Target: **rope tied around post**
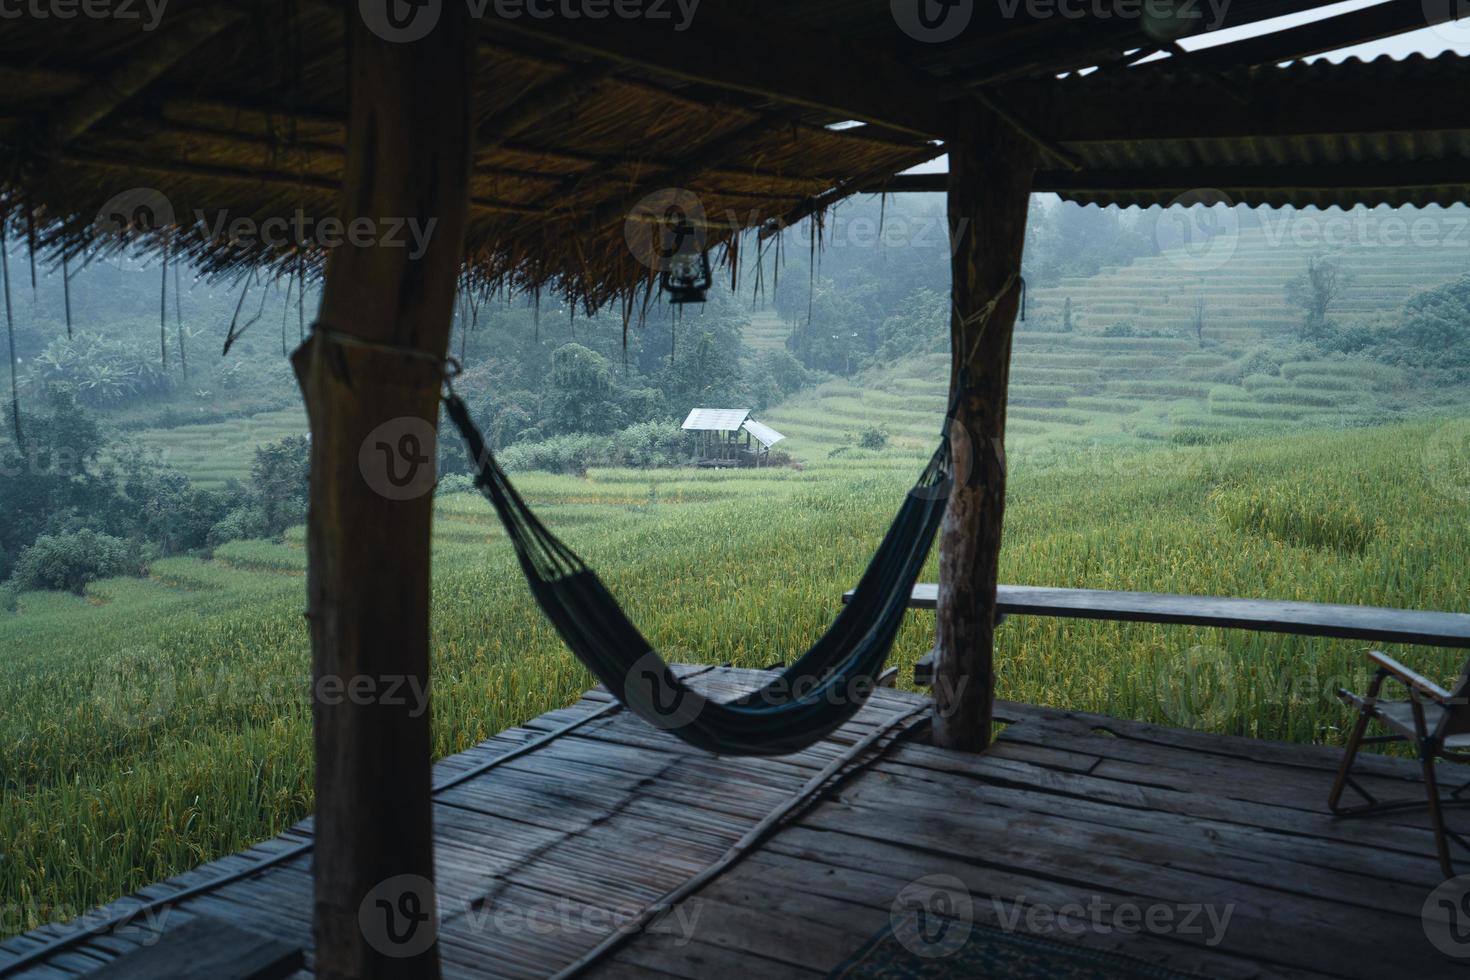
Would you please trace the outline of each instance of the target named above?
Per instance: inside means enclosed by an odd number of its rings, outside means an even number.
[[[967,329],[979,323],[980,329],[965,357],[964,362],[968,363],[972,358],[999,303],[1021,279],[1020,269],[1013,269],[1004,283],[991,297],[988,301],[977,310],[967,315],[955,308],[961,327]]]
[[[368,354],[407,360],[428,366],[434,373],[433,383],[442,385],[452,395],[452,381],[463,372],[460,360],[448,355],[441,356],[417,347],[370,340],[328,327],[319,320],[313,323],[307,342],[319,340],[337,349],[337,356],[333,363],[333,368],[346,386],[352,388],[351,376],[343,349],[360,351]],[[395,383],[395,374],[385,373],[383,380],[387,383]],[[400,379],[396,383],[402,385],[406,383]],[[417,387],[415,383],[407,383],[411,387]]]

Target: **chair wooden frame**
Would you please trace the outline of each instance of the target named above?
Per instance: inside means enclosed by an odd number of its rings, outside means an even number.
[[[1449,846],[1451,841],[1470,853],[1470,841],[1446,826],[1443,811],[1447,806],[1470,805],[1460,794],[1470,788],[1470,781],[1441,798],[1436,770],[1437,761],[1470,762],[1470,754],[1446,748],[1446,739],[1470,732],[1470,663],[1451,692],[1382,653],[1374,651],[1367,655],[1378,667],[1366,694],[1361,696],[1339,689],[1338,698],[1359,711],[1328,801],[1331,811],[1340,816],[1355,816],[1426,807],[1436,842],[1437,857],[1447,879],[1455,874]],[[1425,798],[1379,800],[1352,778],[1351,770],[1361,746],[1402,741],[1414,743],[1424,775]],[[1391,678],[1404,686],[1408,695],[1407,700],[1385,701],[1378,697],[1385,681]],[[1366,802],[1347,806],[1342,805],[1343,792],[1349,787]],[[1388,735],[1366,736],[1368,724],[1375,721],[1390,731]]]

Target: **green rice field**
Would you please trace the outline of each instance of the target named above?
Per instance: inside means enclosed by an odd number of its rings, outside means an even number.
[[[212,561],[178,558],[156,561],[148,578],[99,581],[83,596],[28,592],[0,625],[8,669],[0,677],[0,769],[2,773],[0,887],[10,933],[63,917],[284,829],[312,809],[301,532],[281,542],[237,542],[220,548]],[[1062,422],[1016,438],[1003,576],[1016,583],[1238,595],[1456,609],[1469,593],[1470,419],[1446,419],[1330,433],[1307,433],[1193,445],[1048,440]],[[836,386],[806,395],[767,417],[789,437],[800,466],[766,471],[593,471],[586,479],[527,473],[519,483],[552,524],[598,567],[649,637],[673,660],[761,666],[789,658],[819,634],[858,574],[932,442],[939,416],[885,390]],[[1174,627],[1016,619],[999,631],[999,696],[1260,737],[1335,742],[1347,717],[1329,691],[1366,680],[1361,644]],[[576,697],[591,681],[536,611],[487,503],[457,494],[438,501],[434,634],[434,751],[449,754]],[[905,673],[932,642],[932,615],[913,613],[893,656]],[[892,430],[890,447],[877,453],[851,448],[843,429],[873,420]],[[1449,677],[1462,659],[1452,651],[1393,650],[1432,676]]]
[[[1400,369],[1344,358],[1261,360],[1251,352],[1291,325],[1281,294],[1293,265],[1256,232],[1242,234],[1230,264],[1195,281],[1164,267],[1167,255],[1032,293],[1031,315],[1016,335],[1007,449],[1011,477],[1002,576],[1005,582],[1465,610],[1470,581],[1470,398],[1462,389],[1431,390]],[[97,581],[83,594],[21,593],[14,612],[0,612],[0,936],[61,919],[281,831],[313,808],[302,530],[279,541],[233,541],[206,558],[159,559],[144,578]],[[793,465],[759,471],[593,470],[584,477],[518,473],[517,484],[550,525],[595,566],[667,659],[757,667],[792,659],[829,623],[936,442],[949,376],[948,355],[928,354],[809,389],[759,416],[784,434]],[[1331,692],[1367,684],[1362,643],[1136,624],[1013,618],[998,632],[998,696],[1218,732],[1337,744],[1349,717]],[[434,753],[447,755],[575,698],[592,682],[536,610],[489,505],[471,494],[444,495],[436,503],[433,645]],[[206,488],[247,477],[256,446],[305,431],[304,413],[290,409],[219,424],[135,431],[128,435]],[[1387,317],[1409,292],[1459,275],[1454,252],[1406,249],[1358,269],[1343,309],[1364,317]],[[933,614],[911,613],[892,656],[904,679],[933,641]],[[1464,657],[1451,650],[1388,649],[1429,676],[1448,681]],[[761,314],[745,338],[753,351],[781,349],[788,326]],[[860,449],[860,434],[876,426],[889,436],[883,450]],[[1171,336],[1128,336],[1106,329],[1120,320]],[[1207,303],[1203,337],[1188,329],[1198,295]],[[1065,299],[1073,300],[1074,333],[1054,329]]]

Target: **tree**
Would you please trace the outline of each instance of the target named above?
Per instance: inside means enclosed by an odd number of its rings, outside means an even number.
[[[279,535],[292,526],[303,522],[306,517],[311,444],[307,437],[297,436],[287,438],[257,449],[252,471],[253,493],[271,535]]]
[[[1378,352],[1382,359],[1418,367],[1439,367],[1470,377],[1470,274],[1443,286],[1418,293],[1407,302],[1399,325],[1389,331]]]
[[[1285,284],[1285,294],[1287,302],[1304,310],[1306,315],[1303,333],[1312,333],[1325,325],[1329,308],[1339,297],[1351,279],[1351,274],[1342,269],[1340,261],[1337,257],[1328,255],[1311,258],[1306,269]]]
[[[542,417],[545,430],[550,434],[577,433],[609,434],[622,426],[624,417],[611,367],[604,356],[578,343],[567,343],[556,349],[551,357],[551,377],[543,403]]]

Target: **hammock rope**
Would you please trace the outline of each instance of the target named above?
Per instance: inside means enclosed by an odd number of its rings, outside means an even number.
[[[761,756],[793,754],[811,746],[853,718],[872,693],[908,609],[909,596],[933,547],[953,485],[950,433],[966,383],[963,371],[944,419],[939,444],[879,544],[852,595],[825,632],[806,652],[759,689],[720,703],[710,699],[682,681],[635,626],[594,571],[535,515],[495,458],[452,384],[459,363],[415,348],[363,340],[319,322],[313,325],[312,340],[380,355],[432,361],[443,378],[445,412],[465,441],[478,489],[492,505],[508,535],[533,597],[566,644],[618,701],[640,717],[692,745],[717,754]],[[987,322],[1001,296],[1015,283],[1012,275],[988,304],[966,319],[966,324]]]
[[[447,414],[465,441],[476,472],[476,485],[500,516],[536,602],[571,650],[618,700],[648,722],[701,749],[725,755],[782,755],[800,751],[834,731],[856,714],[874,688],[907,609],[909,595],[931,551],[950,492],[949,413],[939,445],[877,548],[853,595],[821,638],[803,655],[761,688],[726,702],[714,702],[682,682],[638,630],[594,572],[533,513],[489,450],[465,405],[450,387],[444,402]]]

